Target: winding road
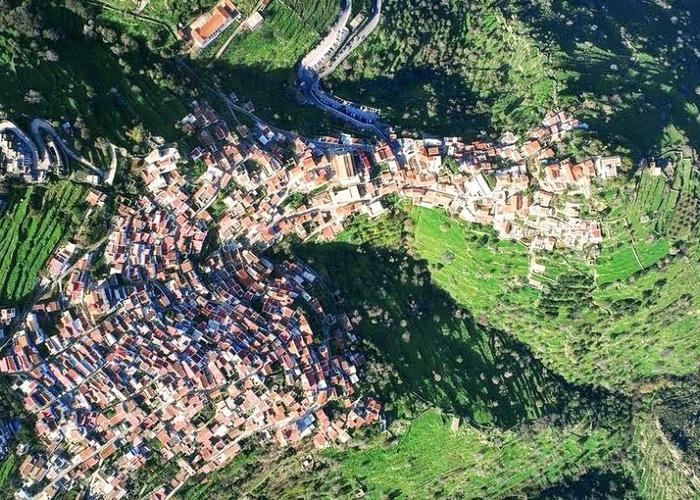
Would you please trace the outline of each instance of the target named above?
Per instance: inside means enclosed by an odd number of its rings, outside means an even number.
[[[390,127],[382,122],[376,111],[341,99],[323,90],[320,85],[321,79],[329,75],[345,59],[378,27],[381,17],[382,0],[374,0],[371,17],[360,30],[348,37],[344,36],[340,44],[334,43],[342,34],[343,30],[347,30],[346,26],[351,10],[351,0],[341,0],[341,10],[338,20],[331,28],[327,36],[303,58],[297,69],[297,88],[307,102],[351,125],[357,129],[372,133],[389,144],[398,160],[403,163],[398,146],[390,137]],[[327,60],[331,62],[326,66],[322,63]]]
[[[51,137],[54,141],[61,149],[65,155],[92,171],[102,179],[105,177],[105,173],[100,169],[87,160],[70,149],[65,143],[55,130],[51,124],[40,118],[36,118],[31,121],[30,125],[31,133],[38,147],[40,155],[43,158],[46,148],[43,138],[41,136],[41,132],[43,132]],[[112,147],[112,164],[116,163],[116,152]]]

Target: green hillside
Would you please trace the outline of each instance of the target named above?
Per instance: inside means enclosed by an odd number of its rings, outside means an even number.
[[[3,236],[0,246],[0,304],[7,305],[16,304],[28,298],[34,289],[38,274],[45,269],[45,264],[55,249],[75,228],[79,227],[84,215],[83,204],[85,191],[82,186],[63,181],[52,185],[47,189],[36,187],[13,190],[8,197],[4,213],[0,217],[0,232]]]
[[[345,300],[340,306],[362,317],[357,332],[363,340],[368,358],[363,391],[383,400],[388,422],[388,433],[375,428],[357,435],[348,446],[315,451],[306,446],[282,454],[273,449],[252,451],[207,478],[194,478],[181,492],[182,498],[191,499],[224,496],[233,488],[237,496],[288,498],[347,498],[362,491],[370,498],[431,498],[460,494],[467,498],[496,498],[550,488],[594,469],[606,469],[627,445],[630,409],[628,400],[604,390],[570,384],[543,367],[528,349],[497,331],[481,327],[452,298],[434,285],[425,262],[396,249],[407,228],[383,221],[377,226],[360,223],[335,243],[298,245],[293,251],[320,271],[327,285],[339,286]],[[316,291],[329,299],[326,285]],[[459,429],[451,430],[454,419],[459,419]],[[300,464],[312,461],[311,469]]]
[[[530,346],[547,365],[570,380],[629,390],[658,377],[688,375],[697,371],[700,352],[700,341],[695,334],[699,325],[696,311],[700,302],[700,290],[692,277],[698,270],[698,228],[693,210],[686,208],[696,199],[700,175],[687,160],[678,159],[673,179],[641,175],[629,188],[627,183],[612,187],[613,193],[602,193],[610,200],[603,226],[606,236],[599,256],[590,261],[582,255],[561,251],[533,256],[536,262],[546,267],[544,274],[533,276],[545,286],[542,292],[527,284],[528,265],[532,257],[523,245],[498,240],[485,228],[456,221],[437,211],[414,209],[410,215],[415,227],[411,244],[418,255],[428,260],[434,281],[483,322],[504,330]]]
[[[192,90],[172,70],[172,65],[160,55],[168,52],[165,48],[159,49],[167,40],[167,33],[142,23],[131,34],[122,26],[103,16],[98,8],[73,1],[53,0],[47,2],[5,0],[6,7],[0,10],[0,67],[5,76],[0,83],[0,102],[3,114],[14,118],[40,116],[61,122],[67,121],[76,128],[75,147],[90,147],[99,136],[121,144],[131,144],[145,130],[168,137],[174,137],[174,126],[186,111],[185,100]]]
[[[700,144],[698,117],[700,71],[695,62],[700,45],[698,27],[700,13],[697,3],[687,0],[664,2],[640,2],[633,0],[613,0],[606,3],[539,0],[521,2],[514,0],[479,0],[466,4],[459,0],[428,2],[416,0],[385,0],[381,26],[331,78],[330,85],[336,93],[382,108],[387,121],[409,130],[456,135],[488,130],[499,132],[506,128],[522,130],[540,120],[550,107],[576,109],[607,140],[644,153],[666,142],[669,128],[673,126],[696,145]]]

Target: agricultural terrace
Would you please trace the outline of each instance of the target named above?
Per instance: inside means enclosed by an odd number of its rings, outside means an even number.
[[[682,461],[682,456],[663,432],[654,416],[643,412],[635,418],[634,426],[635,430],[632,445],[634,460],[632,469],[637,481],[639,495],[643,498],[670,500],[680,498],[697,498],[700,494],[700,486],[692,469]]]
[[[486,433],[467,426],[455,432],[450,430],[449,419],[429,410],[412,422],[404,434],[396,442],[386,443],[379,437],[369,449],[326,452],[340,464],[338,481],[355,487],[362,482],[375,497],[399,493],[409,498],[450,496],[460,493],[469,498],[501,498],[514,495],[526,488],[543,489],[591,467],[605,465],[621,444],[621,434],[612,434],[603,430],[595,430],[583,438],[579,437],[575,428],[542,428],[526,438],[518,433],[491,429]]]
[[[621,143],[636,152],[644,154],[658,150],[661,145],[684,135],[696,149],[700,145],[700,125],[698,121],[700,98],[693,90],[700,84],[700,68],[689,63],[700,46],[698,31],[700,8],[696,2],[682,1],[673,9],[660,2],[638,2],[634,0],[613,0],[606,2],[604,11],[589,3],[564,0],[522,2],[508,0],[506,9],[528,25],[541,50],[548,55],[548,65],[554,72],[561,87],[558,93],[560,104],[569,102],[581,105],[579,117],[585,120],[609,142]]]
[[[536,261],[546,267],[545,275],[536,277],[548,286],[541,293],[526,284],[526,275],[517,275],[516,270],[523,269],[529,258],[527,250],[514,244],[478,239],[479,229],[438,212],[415,208],[412,213],[415,224],[413,247],[416,254],[428,260],[434,282],[481,321],[505,330],[530,346],[549,368],[559,372],[569,380],[599,384],[608,387],[630,387],[654,376],[691,374],[698,366],[700,342],[694,334],[698,327],[698,317],[693,313],[700,305],[700,288],[692,277],[700,268],[697,243],[690,244],[684,251],[660,257],[650,268],[613,283],[596,282],[596,268],[576,255],[563,252],[536,256]]]
[[[69,229],[79,226],[84,216],[79,208],[84,198],[84,188],[66,181],[51,184],[45,189],[37,186],[13,189],[7,197],[7,204],[0,218],[0,234],[4,235],[0,243],[0,304],[15,304],[29,297],[36,283],[37,277],[44,267],[47,260]]]
[[[434,410],[427,410],[411,421],[399,420],[389,427],[390,432],[364,438],[363,446],[343,449],[305,450],[271,459],[257,452],[241,455],[231,464],[208,478],[189,482],[183,490],[183,499],[198,500],[221,496],[233,491],[242,496],[254,496],[264,493],[283,499],[302,498],[313,490],[319,497],[346,498],[362,490],[369,498],[395,497],[404,498],[434,498],[447,497],[462,493],[467,498],[499,498],[542,489],[572,478],[592,468],[607,466],[622,443],[622,433],[598,429],[589,432],[581,426],[545,427],[522,432],[493,429],[480,430],[462,423],[456,431],[451,430],[451,417]],[[315,465],[312,469],[302,469],[299,464],[311,458]]]
[[[603,284],[625,279],[654,264],[667,255],[673,241],[686,241],[697,233],[697,219],[698,187],[700,180],[700,175],[692,166],[690,160],[679,155],[674,167],[669,168],[669,173],[655,177],[645,171],[638,180],[632,195],[618,188],[609,202],[613,208],[603,225],[608,238],[598,261],[597,270],[599,283]],[[672,177],[667,181],[667,175]]]

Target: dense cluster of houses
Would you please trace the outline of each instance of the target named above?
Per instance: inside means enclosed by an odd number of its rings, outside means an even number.
[[[193,198],[198,207],[209,206],[218,197],[226,207],[218,222],[219,234],[223,240],[241,241],[266,248],[292,232],[302,238],[333,239],[353,216],[362,213],[372,218],[383,213],[382,198],[393,193],[419,206],[444,209],[454,216],[470,222],[492,226],[499,238],[521,241],[536,251],[551,251],[557,246],[580,250],[603,241],[598,221],[582,218],[577,203],[560,203],[559,195],[590,195],[593,179],[608,179],[616,176],[620,163],[620,157],[593,158],[577,164],[568,159],[557,160],[552,146],[580,124],[562,112],[548,114],[540,127],[530,131],[525,142],[508,133],[498,143],[484,142],[466,143],[457,138],[423,139],[400,138],[393,147],[386,143],[368,144],[347,137],[342,140],[323,138],[325,148],[297,139],[291,142],[291,155],[284,156],[279,145],[290,141],[264,128],[259,134],[263,147],[243,141],[210,109],[197,106],[182,124],[201,139],[201,143],[190,156],[203,160],[208,167]],[[304,194],[301,204],[289,204],[290,198]]]
[[[91,495],[107,498],[126,498],[133,474],[155,454],[178,465],[178,473],[152,494],[156,499],[169,495],[193,474],[209,472],[227,463],[250,436],[287,446],[308,436],[317,447],[348,440],[353,429],[380,419],[380,404],[356,394],[357,367],[364,359],[354,348],[353,324],[347,316],[314,295],[318,276],[301,262],[274,264],[234,242],[195,263],[201,252],[210,216],[187,193],[192,191],[173,166],[179,155],[166,147],[147,156],[142,176],[150,192],[133,203],[120,203],[103,257],[109,276],[93,280],[94,253],[79,255],[74,246],[61,246],[49,265],[65,277],[60,298],[36,304],[0,360],[0,373],[13,376],[25,408],[36,416],[36,434],[46,445],[46,452],[29,454],[20,467],[27,490],[49,498],[79,481],[90,485]],[[339,403],[333,413],[323,409],[330,400]],[[45,333],[41,325],[49,322],[55,327]]]

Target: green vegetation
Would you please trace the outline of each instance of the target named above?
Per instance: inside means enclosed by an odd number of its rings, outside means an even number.
[[[611,201],[611,211],[604,224],[605,231],[610,236],[597,263],[598,284],[604,284],[626,279],[638,272],[649,267],[667,255],[673,242],[681,242],[696,234],[698,190],[700,186],[700,177],[688,160],[679,155],[675,162],[675,168],[669,169],[673,182],[667,182],[665,176],[653,177],[645,172],[641,177],[632,196],[626,191],[626,187],[613,188],[617,195]]]
[[[693,470],[684,463],[679,452],[664,434],[660,428],[656,419],[652,415],[644,414],[635,419],[635,430],[632,449],[632,455],[635,465],[632,469],[636,475],[639,493],[642,498],[659,499],[696,498],[700,493],[700,485]]]
[[[511,431],[497,431],[482,432],[470,427],[463,428],[454,433],[449,428],[449,422],[434,411],[428,411],[412,422],[406,432],[397,439],[376,439],[370,449],[352,449],[327,453],[340,464],[336,481],[366,489],[375,497],[398,495],[406,497],[436,498],[461,494],[468,498],[501,498],[519,493],[525,484],[532,488],[541,489],[564,477],[570,477],[583,467],[604,465],[609,460],[612,452],[620,443],[620,435],[612,436],[606,431],[596,430],[583,439],[577,435],[581,427],[564,429],[544,428],[527,437]]]
[[[505,330],[532,347],[549,367],[564,375],[568,379],[612,387],[633,386],[657,375],[681,375],[693,372],[697,366],[700,344],[692,333],[697,320],[693,312],[700,295],[690,275],[697,266],[696,249],[663,258],[640,276],[632,276],[626,281],[603,285],[595,283],[593,266],[565,253],[537,256],[537,262],[546,266],[545,275],[535,277],[547,286],[547,292],[540,292],[527,285],[525,269],[529,258],[526,248],[512,243],[492,241],[487,246],[477,237],[483,230],[448,218],[440,213],[417,209],[413,212],[416,222],[414,245],[416,252],[431,262],[434,281],[482,321]],[[456,258],[446,263],[442,255],[452,250]]]
[[[560,428],[543,427],[524,432],[492,429],[487,432],[462,424],[455,433],[450,429],[451,419],[429,409],[410,421],[395,421],[386,433],[363,437],[361,445],[320,451],[302,449],[297,452],[243,455],[209,479],[191,483],[184,489],[182,498],[193,500],[230,495],[232,491],[238,496],[267,496],[286,499],[315,497],[328,498],[349,498],[364,492],[368,498],[441,498],[462,495],[466,498],[499,498],[518,495],[531,490],[536,491],[578,474],[589,466],[604,466],[621,443],[621,435],[598,429],[582,436],[583,426]],[[314,464],[304,467],[303,462]]]
[[[4,487],[13,472],[15,468],[16,462],[16,457],[14,453],[10,453],[2,462],[0,465],[0,489]]]
[[[332,77],[330,86],[339,95],[379,107],[389,123],[401,125],[410,131],[424,130],[452,135],[473,135],[488,126],[520,130],[542,119],[543,115],[553,104],[557,94],[558,83],[545,55],[541,53],[525,25],[508,17],[501,7],[502,2],[487,0],[472,2],[467,6],[462,1],[424,2],[417,0],[385,0],[380,27],[340,68]]]
[[[258,115],[286,128],[320,131],[329,119],[323,112],[312,107],[299,105],[297,96],[295,67],[299,60],[321,39],[337,13],[338,5],[337,0],[298,0],[290,1],[274,0],[262,13],[265,19],[263,24],[253,32],[243,32],[236,37],[219,61],[204,56],[195,61],[204,74],[215,75],[218,86],[226,92],[234,92],[244,101],[253,101]]]
[[[625,471],[613,467],[608,469],[594,469],[576,478],[542,490],[533,490],[532,495],[544,500],[567,500],[573,498],[597,499],[601,498],[616,499],[636,499],[640,498],[635,489],[633,478]]]
[[[38,274],[42,271],[47,260],[69,229],[77,227],[81,224],[83,215],[79,208],[84,198],[84,189],[67,181],[62,181],[50,185],[45,191],[39,187],[20,188],[12,190],[8,198],[8,206],[0,221],[0,234],[5,235],[0,245],[0,303],[17,303],[28,297],[34,288]]]
[[[259,463],[257,461],[264,457],[262,449],[258,448],[252,451],[247,451],[236,456],[222,469],[212,472],[204,478],[198,477],[186,483],[177,496],[186,500],[206,500],[226,496],[231,497],[240,496],[243,490],[242,477],[252,478],[254,474],[258,472]],[[268,456],[264,458],[269,460],[273,457]]]
[[[175,137],[174,124],[187,112],[182,98],[190,93],[172,71],[172,67],[160,54],[169,54],[168,47],[163,46],[168,36],[164,28],[145,23],[128,24],[122,15],[73,0],[50,0],[41,2],[30,0],[1,0],[0,5],[0,68],[5,76],[0,83],[0,101],[3,105],[2,112],[12,118],[40,116],[59,122],[69,121],[77,131],[74,138],[76,150],[91,146],[100,136],[123,145],[132,144],[131,132],[139,127],[166,137]]]
[[[170,460],[165,460],[158,452],[154,450],[147,460],[143,467],[137,470],[131,481],[130,487],[139,497],[148,495],[153,493],[162,485],[171,480],[177,473],[179,469],[177,462]]]
[[[139,14],[167,23],[175,28],[180,24],[185,24],[191,21],[198,15],[209,10],[216,2],[215,0],[149,0]],[[138,0],[106,0],[106,3],[114,7],[131,12],[136,12],[138,7],[141,2]]]
[[[621,143],[635,151],[644,153],[688,138],[696,148],[700,143],[700,125],[698,121],[700,70],[691,62],[700,46],[698,36],[699,9],[696,3],[683,0],[669,3],[659,2],[640,3],[633,0],[617,0],[606,2],[605,9],[599,9],[591,4],[564,0],[537,0],[530,3],[510,2],[509,10],[530,26],[563,88],[558,97],[560,105],[580,106],[581,116],[591,123],[593,129],[611,141]]]
[[[700,71],[692,62],[700,46],[697,29],[700,12],[696,3],[685,1],[666,3],[615,0],[600,6],[568,0],[536,0],[532,2],[480,0],[466,4],[456,0],[433,2],[385,0],[380,27],[331,78],[330,86],[340,95],[381,108],[387,120],[406,129],[455,134],[490,130],[501,133],[504,127],[521,130],[539,121],[547,110],[554,106],[573,109],[609,141],[643,153],[689,139],[696,146],[700,145],[700,126],[698,122]]]

